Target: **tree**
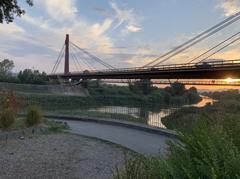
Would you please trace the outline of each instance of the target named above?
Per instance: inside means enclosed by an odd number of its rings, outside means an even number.
[[[130,91],[131,91],[137,94],[142,94],[146,95],[150,94],[153,90],[154,88],[152,83],[150,79],[142,79],[133,83],[129,83],[129,87]]]
[[[191,89],[190,87],[188,91],[194,94],[197,94],[198,92],[196,87],[191,87]]]
[[[185,91],[186,91],[185,86],[185,85],[181,83],[175,82],[176,83],[172,83],[171,86],[166,88],[166,92],[167,91],[173,96],[180,96],[184,95]]]
[[[21,17],[25,12],[18,4],[17,0],[1,0],[0,3],[0,23],[3,23],[5,21],[8,23],[13,22],[14,18],[14,16],[18,16]],[[26,3],[30,5],[31,7],[33,4],[33,0],[26,0]]]
[[[12,61],[8,59],[4,59],[1,63],[0,61],[0,77],[1,79],[5,79],[9,77],[12,69],[14,68],[14,64],[13,61]]]
[[[26,69],[24,70],[19,72],[18,77],[19,81],[22,83],[39,84],[45,84],[48,80],[47,74],[44,72],[41,73],[37,70]]]

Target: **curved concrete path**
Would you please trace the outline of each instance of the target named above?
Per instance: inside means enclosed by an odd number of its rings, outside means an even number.
[[[71,132],[77,134],[93,137],[94,137],[112,142],[123,146],[128,148],[141,154],[148,155],[165,155],[167,152],[167,146],[165,142],[167,140],[172,140],[173,138],[163,135],[146,132],[142,130],[133,129],[125,127],[99,123],[82,121],[68,120],[62,120],[62,119],[59,121],[67,122],[71,129]]]

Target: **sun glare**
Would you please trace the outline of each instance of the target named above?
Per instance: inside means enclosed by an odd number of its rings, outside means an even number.
[[[240,79],[236,79],[228,78],[224,80],[225,82],[229,83],[240,82]]]

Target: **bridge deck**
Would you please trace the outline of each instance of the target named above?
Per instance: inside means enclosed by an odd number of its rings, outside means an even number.
[[[218,79],[233,78],[237,79],[240,78],[240,60],[233,60],[231,61],[221,61],[211,62],[200,64],[191,63],[189,64],[182,64],[164,65],[156,67],[134,68],[113,69],[107,70],[96,71],[74,72],[65,74],[63,73],[57,74],[53,74],[47,75],[51,78],[56,78],[61,77],[59,78],[70,79],[68,78],[75,79]]]

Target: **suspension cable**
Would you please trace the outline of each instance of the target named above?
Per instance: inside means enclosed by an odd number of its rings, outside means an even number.
[[[69,42],[85,54],[92,58],[94,60],[101,64],[107,68],[111,69],[115,69],[113,66],[105,62],[98,57],[92,54],[81,48],[75,44],[71,42]]]
[[[63,44],[63,45],[57,59],[56,64],[55,62],[54,66],[52,70],[52,73],[55,73],[61,61],[63,54],[62,56],[63,52],[64,49],[65,45],[66,44]]]
[[[162,63],[168,60],[182,52],[196,44],[209,37],[213,35],[226,27],[240,19],[240,16],[236,18],[224,25],[218,28],[212,32],[205,36],[204,36],[196,41],[192,43],[191,43],[187,46],[173,54],[159,62],[155,65],[153,66],[157,66]]]
[[[227,26],[223,26],[222,25],[226,23],[228,24],[226,25],[229,25],[233,23],[237,20],[239,19],[236,19],[232,21],[231,20],[239,16],[240,14],[240,12],[239,12],[233,15],[221,22],[207,30],[203,32],[191,39],[179,46],[178,46],[172,50],[162,55],[151,62],[143,66],[144,67],[149,66],[158,61],[164,57],[165,57],[180,49],[189,44],[192,43],[192,45],[189,45],[188,48],[192,46],[193,45],[196,43],[193,44],[192,42],[198,39],[208,33],[209,33],[215,29],[217,28],[220,29],[217,31],[222,30],[217,27],[220,27],[221,25],[224,28]],[[208,37],[209,37],[209,36],[205,36],[205,38],[203,38],[200,40],[196,42],[197,43],[203,40]],[[214,33],[210,35],[211,37],[211,35],[215,34]],[[188,49],[187,48],[185,49],[184,50]],[[167,58],[166,60],[168,60]]]
[[[73,52],[71,51],[74,51],[71,49],[73,49],[71,45],[70,46],[70,50],[71,48],[70,52],[72,52],[72,53],[70,53],[72,58],[74,61],[75,66],[77,67],[77,72],[79,68],[79,72],[80,70],[81,72],[82,68],[80,64],[77,59],[77,58]]]
[[[74,58],[73,59],[73,54],[71,52],[70,54],[73,60],[76,71],[79,71],[78,66]]]
[[[200,55],[196,57],[187,63],[191,63],[195,61],[201,57],[202,57],[211,51],[215,49],[223,44],[228,41],[240,34],[240,32],[237,32],[237,33],[228,38],[216,45],[211,48],[205,52]]]
[[[229,46],[233,44],[239,40],[240,40],[240,37],[238,37],[238,38],[232,41],[221,48],[211,54],[205,58],[198,62],[199,63],[200,63],[206,60],[210,57],[221,51]]]
[[[96,68],[89,63],[87,59],[83,58],[80,59],[82,59],[81,63],[82,62],[91,70],[96,70]],[[75,51],[76,52],[78,52],[78,49],[74,46],[71,44],[69,44],[73,46],[72,47]],[[76,59],[78,59],[77,56]],[[78,53],[76,53],[76,54],[77,54]]]

